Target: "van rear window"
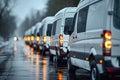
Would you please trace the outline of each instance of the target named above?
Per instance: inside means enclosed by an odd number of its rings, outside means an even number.
[[[47,34],[46,32],[47,36],[51,36],[52,24],[48,24],[47,28],[48,26],[47,30]]]
[[[39,30],[40,37],[41,35],[42,37],[43,26],[43,24]]]
[[[73,18],[66,18],[65,21],[64,34],[68,35],[69,33],[69,31],[73,23]]]
[[[116,29],[120,29],[120,0],[113,0],[115,1],[114,4],[114,11],[113,22],[114,26]]]

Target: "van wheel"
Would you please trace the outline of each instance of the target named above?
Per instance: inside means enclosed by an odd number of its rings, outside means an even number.
[[[69,75],[72,75],[70,74],[75,75],[76,67],[75,69],[75,65],[74,67],[71,63],[70,57],[67,62],[67,67]]]
[[[100,77],[100,75],[96,65],[95,61],[93,61],[92,60],[91,65],[90,78],[92,80],[101,80]]]

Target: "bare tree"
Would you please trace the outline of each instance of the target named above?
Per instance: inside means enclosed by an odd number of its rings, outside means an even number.
[[[48,3],[48,10],[46,14],[46,16],[51,16],[52,15],[53,16],[61,9],[65,7],[76,7],[78,4],[80,0],[49,0]]]
[[[11,15],[12,10],[14,6],[14,0],[0,0],[0,35],[4,37],[2,38],[8,39],[13,33],[16,27],[16,23],[15,20],[16,22],[15,18],[16,20],[15,16]]]
[[[42,11],[35,10],[31,10],[30,15],[25,18],[25,19],[21,24],[19,28],[19,33],[20,31],[21,35],[24,35],[24,32],[33,26],[37,24],[36,23],[41,21],[44,17],[44,15],[40,12]]]

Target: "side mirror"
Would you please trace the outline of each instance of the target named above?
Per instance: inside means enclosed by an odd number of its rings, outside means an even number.
[[[72,33],[71,29],[70,31],[69,29],[68,34],[71,35]]]
[[[49,31],[47,31],[47,35],[49,35]]]

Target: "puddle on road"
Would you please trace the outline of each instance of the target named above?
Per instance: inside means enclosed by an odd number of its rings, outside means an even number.
[[[24,53],[26,56],[27,60],[29,60],[32,66],[33,65],[35,67],[36,71],[35,72],[36,80],[89,80],[89,79],[85,77],[85,78],[78,75],[74,77],[71,78],[71,76],[69,76],[67,72],[67,68],[65,64],[66,64],[68,63],[64,63],[62,64],[61,62],[61,64],[56,70],[55,65],[54,63],[50,64],[49,59],[49,57],[47,56],[42,56],[40,52],[33,51],[35,50],[28,47],[30,46],[25,47],[30,50],[28,50],[28,51]],[[57,69],[57,73],[56,71]],[[80,77],[82,78],[79,78]]]

